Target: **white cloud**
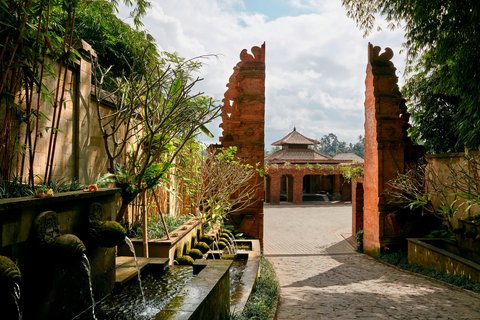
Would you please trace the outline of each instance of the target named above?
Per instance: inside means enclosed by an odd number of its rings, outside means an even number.
[[[362,38],[362,33],[346,15],[338,0],[290,0],[291,8],[302,9],[303,14],[284,16],[268,20],[264,12],[248,13],[247,3],[240,0],[164,0],[153,4],[152,10],[144,20],[145,26],[156,39],[160,49],[176,52],[186,58],[207,54],[218,54],[217,58],[207,59],[201,75],[205,79],[198,88],[221,101],[226,84],[239,57],[239,51],[266,43],[266,147],[295,127],[304,134],[316,139],[333,131],[340,139],[350,142],[356,142],[358,135],[363,134],[363,117],[364,83],[368,41],[380,46],[391,46],[395,53],[399,51],[402,40],[401,31],[375,33],[367,39]],[[402,57],[396,56],[393,60],[399,71],[403,69]],[[215,143],[220,133],[218,121],[209,128],[216,134]]]

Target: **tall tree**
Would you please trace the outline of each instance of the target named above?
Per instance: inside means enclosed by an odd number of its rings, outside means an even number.
[[[331,156],[333,156],[339,153],[342,153],[349,152],[348,147],[346,142],[342,141],[340,141],[336,135],[332,133],[323,136],[320,140],[320,146],[316,147],[316,150],[320,152],[321,153]]]
[[[410,110],[413,115],[413,132],[418,139],[424,140],[431,151],[455,151],[465,147],[477,149],[480,145],[480,114],[478,110],[480,102],[480,65],[476,62],[480,60],[480,2],[473,0],[342,0],[348,16],[352,17],[367,34],[375,27],[375,15],[382,14],[393,27],[401,27],[405,30],[407,59],[406,69],[408,77],[404,91],[410,103]],[[438,139],[438,133],[445,132],[445,128],[453,128],[447,132],[448,138],[442,143]]]
[[[364,148],[365,138],[363,135],[359,135],[358,140],[354,145],[350,144],[350,146],[351,152],[352,152],[359,156],[363,158],[364,156]]]

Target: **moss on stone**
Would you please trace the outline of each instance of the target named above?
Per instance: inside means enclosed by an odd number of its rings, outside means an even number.
[[[232,237],[231,234],[230,234],[226,232],[222,232],[220,235],[221,238],[230,239]]]
[[[53,253],[53,258],[67,262],[80,260],[86,252],[85,246],[81,240],[76,236],[72,234],[65,234],[57,237],[52,245]]]
[[[210,249],[209,245],[207,243],[203,242],[198,242],[195,246],[195,248],[199,250],[203,253],[205,253],[209,251]]]
[[[119,223],[115,221],[104,221],[104,222],[92,224],[89,231],[90,235],[90,240],[92,244],[102,247],[114,247],[124,241],[126,236],[126,231],[123,226]]]
[[[177,258],[176,260],[179,265],[193,265],[194,263],[194,259],[191,257],[187,255],[185,255]]]
[[[217,242],[218,248],[222,250],[222,249],[226,248],[227,245],[226,244],[224,241],[219,241]]]
[[[202,242],[204,242],[208,244],[209,245],[213,243],[214,239],[212,236],[206,235],[202,235],[204,236],[201,236],[199,240]]]
[[[194,259],[199,259],[203,258],[203,252],[198,249],[191,249],[189,253],[187,254]]]
[[[230,240],[229,239],[224,237],[220,237],[218,241],[221,242],[226,243],[224,244],[229,244],[230,242]]]
[[[0,283],[9,282],[7,281],[19,282],[21,279],[21,274],[20,270],[16,264],[9,258],[5,256],[0,256]]]

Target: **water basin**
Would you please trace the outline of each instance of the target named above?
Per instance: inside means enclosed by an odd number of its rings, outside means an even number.
[[[185,286],[189,282],[194,278],[192,267],[188,266],[171,266],[164,274],[160,275],[152,273],[142,274],[142,281],[146,304],[142,300],[142,295],[137,281],[132,279],[127,285],[107,297],[101,301],[96,303],[95,310],[97,320],[141,320],[154,319],[155,315],[177,295]],[[87,311],[75,318],[75,320],[92,320],[92,313]]]

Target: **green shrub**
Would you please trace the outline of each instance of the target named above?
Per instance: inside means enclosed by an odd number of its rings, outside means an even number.
[[[176,260],[179,265],[193,265],[194,263],[194,259],[191,257],[187,255],[185,255],[177,258]]]
[[[274,269],[270,262],[266,258],[262,256],[260,263],[260,274],[253,289],[252,293],[249,298],[242,313],[240,314],[230,314],[230,320],[245,320],[250,319],[265,320],[269,320],[274,318],[276,312],[279,293],[279,286]]]
[[[194,259],[199,259],[203,258],[203,252],[198,249],[191,249],[188,254],[188,256],[192,257]]]
[[[203,242],[199,242],[195,245],[195,249],[197,249],[199,250],[203,253],[207,253],[210,249],[209,245],[207,243]]]

